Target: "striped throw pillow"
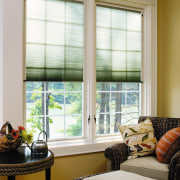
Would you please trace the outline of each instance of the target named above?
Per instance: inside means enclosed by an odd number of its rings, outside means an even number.
[[[170,161],[170,160],[175,153],[179,150],[180,150],[180,126],[179,128],[175,128],[169,131],[165,134],[162,137],[157,144],[156,148],[155,152],[156,151],[157,160],[162,163],[169,163]]]

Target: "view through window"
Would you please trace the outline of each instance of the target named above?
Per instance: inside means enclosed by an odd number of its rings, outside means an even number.
[[[141,92],[140,85],[139,83],[97,83],[96,96],[96,114],[97,118],[96,129],[96,134],[98,135],[107,134],[111,134],[119,132],[118,128],[117,127],[117,123],[124,124],[132,124],[137,123],[140,111],[140,101],[141,103],[140,96]]]
[[[26,82],[26,105],[27,127],[32,128],[35,132],[40,133],[38,132],[44,130],[47,132],[48,138],[55,139],[63,139],[76,136],[82,136],[83,134],[82,124],[83,110],[82,83],[54,82]]]

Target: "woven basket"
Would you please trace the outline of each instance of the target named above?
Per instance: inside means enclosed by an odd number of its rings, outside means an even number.
[[[8,122],[6,122],[2,127],[0,131],[0,152],[6,152],[10,151],[15,150],[20,146],[21,142],[21,140],[19,139],[8,140],[6,136],[6,133],[11,133],[12,129],[13,129],[10,123]],[[8,129],[8,132],[6,132],[6,129]]]

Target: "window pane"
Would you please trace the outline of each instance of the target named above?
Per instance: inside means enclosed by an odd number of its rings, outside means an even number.
[[[101,111],[101,113],[105,113],[110,112],[110,103],[109,105],[110,101],[110,93],[102,92],[100,92],[96,94],[96,104],[97,108],[96,111],[100,113]]]
[[[45,1],[43,0],[37,0],[39,1],[35,0],[29,0],[31,1],[26,1],[27,5],[26,11],[27,15],[27,18],[31,18],[35,19],[33,18],[40,19],[44,19],[45,15]]]
[[[113,9],[112,14],[112,27],[118,29],[124,29],[125,31],[126,27],[126,22],[127,18],[126,20],[127,14],[127,12],[123,10],[119,10]]]
[[[60,23],[47,22],[46,27],[46,40],[47,44],[62,45],[64,45],[65,42],[64,41],[65,38],[61,35],[64,35],[64,31],[65,29],[64,24]]]
[[[100,82],[96,84],[96,91],[100,91],[98,90],[103,91],[110,91],[110,84],[108,83],[103,83],[105,82],[102,83]]]
[[[66,82],[65,85],[66,92],[67,91],[82,91],[82,83],[80,82],[72,82],[74,83],[70,82]]]
[[[47,20],[52,21],[64,22],[65,20],[65,5],[64,1],[55,0],[51,1],[53,0],[48,0],[47,3],[46,7],[47,9]]]
[[[45,41],[45,32],[44,28],[45,24],[43,21],[33,20],[27,20],[27,31],[26,40],[29,44],[29,42],[34,43],[44,43]]]
[[[105,6],[98,5],[96,8],[96,68],[96,78],[97,82],[141,82],[141,12],[133,12],[129,10],[121,9]]]
[[[97,7],[96,10],[97,10],[96,13],[96,18],[97,18],[96,22],[96,26],[101,27],[111,27],[111,9],[102,7]]]
[[[72,83],[60,82],[46,82],[42,83],[34,82],[27,82],[26,90],[26,111],[28,127],[35,132],[36,136],[40,131],[45,130],[47,133],[49,139],[63,139],[75,136],[83,137],[82,119],[83,115],[82,90],[82,83],[76,83],[70,82]]]
[[[111,121],[112,121],[111,125],[111,129],[110,133],[113,133],[111,134],[115,133],[119,133],[119,130],[115,123],[119,121],[120,118],[122,122],[122,116],[124,116],[120,113],[112,113],[111,116]]]
[[[59,93],[49,92],[48,94],[48,98],[50,98],[45,101],[49,103],[47,104],[49,112],[47,113],[50,115],[60,115],[64,114],[64,93]]]
[[[140,13],[132,12],[127,12],[127,29],[130,30],[141,31],[141,14]]]
[[[81,114],[82,112],[82,93],[66,93],[66,106],[65,108],[66,114]]]
[[[74,25],[70,24],[69,26],[67,23],[66,28],[66,45],[71,46],[79,47],[83,47],[83,35],[82,37],[83,31],[83,26],[81,25]]]
[[[110,113],[104,114],[103,112],[101,115],[100,113],[98,117],[97,115],[96,122],[96,134],[99,135],[106,134],[110,134],[110,128],[111,130],[110,125],[111,127],[110,120],[111,122],[110,117]]]
[[[50,68],[59,68],[64,67],[64,47],[62,46],[46,46],[46,66]]]
[[[141,67],[141,64],[139,60],[141,60],[141,53],[139,52],[128,52],[127,55],[127,61],[128,67],[126,68],[130,71],[137,70],[135,71],[140,71]]]
[[[44,56],[45,51],[45,47],[43,45],[39,45],[27,44],[26,49],[26,64],[32,67],[44,67],[45,59],[45,54]]]
[[[83,7],[81,3],[77,4],[79,3],[66,2],[66,21],[69,23],[83,24]]]
[[[82,116],[80,115],[73,115],[69,116],[66,116],[66,132],[65,130],[66,134],[66,137],[69,137],[82,136]]]
[[[133,113],[128,113],[122,114],[122,120],[121,124],[123,125],[124,124],[128,125],[129,124],[137,124],[138,123],[139,113],[137,112],[131,112]]]
[[[35,93],[27,93],[26,96],[26,115],[27,117],[34,116],[42,115],[42,98],[44,94],[43,93],[39,93],[33,92]]]
[[[111,49],[111,30],[109,29],[101,28],[97,28],[97,48],[100,49]]]
[[[27,130],[33,132],[33,138],[36,139],[37,139],[37,138],[39,134],[43,129],[43,118],[41,117],[31,117],[27,119],[26,122],[26,126]]]
[[[112,49],[115,50],[126,50],[126,31],[117,30],[113,30],[112,33]]]
[[[65,120],[64,122],[65,117],[63,116],[50,116],[50,118],[53,123],[50,123],[50,139],[63,139],[65,136],[64,130],[64,126]]]
[[[83,2],[72,1],[56,0],[27,0],[27,6],[26,33],[27,53],[26,60],[26,80],[31,81],[72,81],[76,82],[83,81],[83,70],[84,48],[84,7]],[[39,15],[36,11],[38,7],[37,5],[42,5],[43,7],[39,7],[40,11]],[[35,8],[32,10],[29,8]]]
[[[111,113],[116,113],[114,112],[119,113],[123,112],[123,108],[121,107],[125,102],[125,97],[124,92],[120,91],[118,93],[118,91],[116,92],[112,92],[111,103]]]
[[[121,51],[113,51],[112,54],[112,67],[113,71],[120,71],[118,70],[122,71],[126,71],[127,67],[126,60],[126,53]]]
[[[26,82],[26,92],[29,91],[42,91],[42,82]]]
[[[49,86],[48,87],[49,89],[47,90],[52,91],[64,91],[64,83],[62,82],[49,82],[48,84]]]
[[[127,50],[136,51],[141,51],[141,33],[137,32],[127,32]]]
[[[125,91],[126,90],[139,90],[139,84],[137,83],[123,83]]]
[[[136,123],[138,119],[140,111],[140,87],[139,89],[140,84],[138,83],[96,83],[96,119],[97,117],[96,124],[96,135],[111,134],[119,132],[117,127],[116,124],[119,123],[123,124]]]

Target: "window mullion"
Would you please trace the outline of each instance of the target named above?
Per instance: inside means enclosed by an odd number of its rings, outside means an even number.
[[[89,124],[89,128],[88,135],[90,142],[93,142],[95,138],[96,127],[95,124],[94,117],[96,114],[96,105],[95,107],[96,101],[96,5],[95,0],[89,0],[87,1],[86,2],[85,10],[86,20],[86,39],[85,52],[86,56],[85,59],[87,59],[87,75],[88,95],[88,110],[87,115],[90,115],[90,118],[91,120]]]

